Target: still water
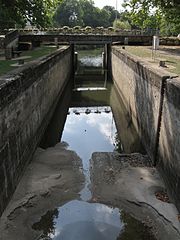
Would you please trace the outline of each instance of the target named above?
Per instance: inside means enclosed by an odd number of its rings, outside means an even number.
[[[117,131],[116,125],[119,121],[115,121],[113,112],[123,117],[123,110],[120,114],[115,108],[121,108],[118,103],[112,104],[111,99],[115,100],[114,91],[111,90],[111,85],[107,79],[106,71],[102,67],[102,54],[103,48],[97,50],[87,51],[80,51],[77,71],[75,76],[75,80],[70,103],[65,124],[63,131],[58,128],[59,115],[62,110],[57,108],[56,112],[52,121],[52,125],[57,127],[55,128],[50,126],[45,135],[47,140],[47,136],[59,136],[59,140],[68,144],[68,149],[74,150],[82,160],[83,170],[85,178],[84,186],[80,193],[80,200],[75,199],[60,206],[56,209],[49,211],[41,218],[39,222],[33,224],[33,229],[44,232],[39,239],[44,240],[50,239],[57,240],[119,240],[155,240],[147,227],[142,223],[138,221],[121,209],[115,208],[98,203],[91,203],[92,198],[90,184],[90,159],[93,152],[109,152],[116,151],[129,153],[134,151],[138,152],[142,147],[136,135],[133,139],[135,134],[133,127],[126,123],[120,128],[122,132],[125,130],[125,135]],[[44,141],[44,146],[48,147],[48,143]],[[114,111],[111,107],[115,105]],[[95,67],[91,72],[92,67]]]
[[[123,240],[154,240],[154,237],[150,234],[149,229],[140,222],[136,220],[132,217],[117,208],[113,208],[103,204],[83,202],[83,201],[74,200],[67,203],[61,207],[52,211],[48,211],[46,215],[42,216],[40,222],[34,224],[32,229],[38,230],[42,230],[43,233],[40,239],[43,240],[51,240],[49,239],[58,240]]]
[[[81,191],[81,198],[86,201],[91,199],[91,193],[87,186],[90,184],[90,179],[89,170],[90,168],[89,163],[92,153],[96,151],[101,152],[111,152],[115,150],[117,142],[117,132],[112,112],[110,106],[99,106],[93,107],[83,108],[85,107],[70,108],[68,114],[67,118],[62,137],[62,141],[68,142],[70,149],[75,150],[82,160],[83,166],[83,171],[86,178],[85,188]]]

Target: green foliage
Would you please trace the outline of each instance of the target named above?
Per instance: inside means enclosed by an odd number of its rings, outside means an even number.
[[[67,0],[69,1],[63,0],[59,5],[56,11],[54,16],[54,20],[57,26],[63,26],[65,25],[73,27],[73,26],[80,25],[80,26],[83,25],[83,18],[82,20],[83,13],[82,8],[79,1],[77,0]]]
[[[107,11],[109,14],[109,18],[110,26],[112,26],[116,18],[120,18],[120,14],[114,7],[110,6],[104,6],[103,9]]]
[[[106,6],[102,9],[100,9],[94,6],[94,2],[91,0],[63,0],[59,5],[54,16],[54,21],[56,26],[61,26],[65,25],[72,26],[78,25],[83,26],[88,26],[95,27],[99,26],[108,27],[113,25],[113,22],[116,17],[116,13],[118,17],[120,15],[119,14],[114,8],[110,6]],[[74,19],[71,22],[70,19]],[[72,16],[77,16],[75,17]]]
[[[56,7],[59,0],[29,0],[0,0],[0,21],[6,25],[6,23],[11,22],[14,24],[18,24],[22,26],[25,26],[26,22],[30,22],[33,25],[39,26],[43,27],[48,26],[51,24],[52,14]]]
[[[160,12],[157,10],[153,9],[152,1],[146,0],[142,1],[136,0],[125,0],[124,3],[124,7],[127,7],[131,9],[128,14],[130,21],[132,25],[136,26],[136,28],[144,29],[147,28],[151,28],[155,29],[159,27],[161,16]]]
[[[94,4],[92,0],[79,0],[80,4],[82,8],[83,14],[83,22],[84,26],[87,26],[96,27],[97,25],[98,18],[97,15],[99,11],[99,9],[94,7]]]
[[[172,21],[168,21],[166,17],[162,17],[160,24],[160,34],[163,36],[177,36],[180,32],[180,22],[178,21],[177,20],[174,24]]]
[[[55,50],[56,52],[56,48],[51,46],[41,46],[41,47],[31,50],[23,52],[22,55],[23,56],[31,56],[31,58],[29,58],[24,62],[28,62],[37,59],[37,58],[45,56],[54,52]],[[15,69],[15,67],[10,65],[17,63],[13,60],[0,60],[0,76],[7,73],[8,72]]]
[[[161,33],[171,35],[177,35],[180,31],[180,4],[179,0],[169,0],[171,1],[165,0],[124,0],[124,2],[123,6],[129,10],[129,19],[132,25],[134,25],[139,28],[156,28],[156,29],[160,28]]]
[[[113,24],[113,26],[115,29],[130,30],[131,28],[131,26],[128,21],[122,21],[118,19],[117,18],[117,22],[116,19]]]

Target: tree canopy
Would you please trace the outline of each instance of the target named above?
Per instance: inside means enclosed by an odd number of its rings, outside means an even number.
[[[106,6],[102,9],[100,9],[94,6],[94,2],[91,0],[62,0],[62,1],[59,5],[55,13],[54,18],[55,24],[58,26],[64,26],[62,25],[73,26],[77,25],[84,26],[88,26],[95,27],[100,26],[107,27],[112,26],[116,16],[119,17],[119,12],[114,9],[114,7],[110,6]]]
[[[180,32],[180,1],[178,0],[124,0],[124,2],[123,6],[128,9],[129,18],[130,22],[140,28],[160,28],[161,32],[165,32],[165,34],[176,34]]]
[[[15,24],[25,25],[27,21],[31,23],[32,25],[41,26],[46,26],[50,25],[52,17],[52,12],[54,12],[59,0],[45,0],[47,1],[41,0],[0,0],[0,19],[1,23],[12,22]]]
[[[95,7],[93,0],[0,0],[0,28],[12,27],[20,25],[21,27],[25,26],[27,22],[34,26],[40,27],[57,26],[57,27],[66,26],[74,27],[75,26],[86,26],[97,27],[99,26],[108,27],[112,26],[121,28],[150,29],[160,29],[161,33],[165,35],[176,35],[180,33],[180,0],[124,0],[123,4],[124,8],[123,12],[118,12],[113,6],[105,6],[101,9]]]

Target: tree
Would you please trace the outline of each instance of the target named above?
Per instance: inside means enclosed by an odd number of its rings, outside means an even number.
[[[63,0],[59,5],[55,13],[54,18],[55,24],[58,26],[63,26],[65,25],[73,27],[74,26],[78,25],[82,26],[83,24],[83,12],[82,7],[79,1],[77,0]]]
[[[117,21],[115,20],[113,24],[113,27],[119,29],[125,30],[128,29],[128,30],[131,29],[131,26],[128,21],[122,21],[118,19]]]
[[[44,27],[50,25],[51,23],[52,16],[52,12],[56,10],[55,9],[59,0],[7,0],[0,0],[0,21],[5,23],[6,22],[10,21],[16,24],[21,24],[19,25],[25,26],[25,25],[27,21],[31,23],[33,25]]]
[[[128,0],[124,0],[124,7],[130,9],[129,13],[130,19],[132,23],[141,28],[146,28],[148,27],[153,28],[157,28],[161,27],[161,30],[165,27],[171,26],[171,29],[173,29],[173,34],[177,34],[180,30],[180,4],[179,0]]]
[[[97,24],[96,26],[108,27],[111,26],[109,20],[110,16],[108,12],[109,11],[107,11],[104,9],[100,10],[100,8],[97,12]]]
[[[109,13],[110,17],[109,18],[109,22],[110,26],[112,26],[114,21],[116,18],[120,18],[120,14],[117,10],[116,11],[114,7],[110,6],[104,6],[103,9],[107,11]]]
[[[95,19],[96,14],[96,10],[93,4],[94,4],[92,0],[80,0],[80,4],[83,12],[83,22],[85,26],[90,26],[94,27],[96,24],[96,17]]]
[[[83,26],[88,26],[95,27],[100,26],[107,27],[112,26],[113,22],[112,20],[113,20],[115,16],[112,16],[112,12],[116,10],[111,9],[107,7],[102,9],[100,9],[94,6],[94,2],[91,0],[63,0],[59,5],[54,16],[55,25],[57,26],[61,26],[65,25],[70,26],[78,25]],[[73,22],[70,22],[69,19],[73,19]]]

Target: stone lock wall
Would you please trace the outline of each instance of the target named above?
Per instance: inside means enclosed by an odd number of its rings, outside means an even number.
[[[146,150],[152,161],[159,169],[168,189],[172,196],[179,211],[180,211],[180,104],[180,79],[176,76],[160,69],[154,69],[147,63],[143,62],[140,58],[130,55],[125,51],[117,47],[112,47],[112,74],[113,80],[119,91],[125,106],[128,111],[128,118],[131,119],[144,145]]]
[[[59,97],[70,77],[72,66],[72,61],[71,57],[72,55],[71,48],[66,46],[58,50],[54,53],[48,56],[27,64],[23,67],[8,74],[0,78],[0,184],[0,216],[3,211],[16,187],[25,167],[30,160],[43,134],[52,115]]]
[[[162,96],[161,93],[164,82],[169,76],[160,71],[155,71],[152,69],[138,58],[128,54],[127,52],[117,47],[112,47],[112,75],[114,82],[121,93],[122,99],[125,105],[128,110],[131,120],[140,136],[142,140],[142,142],[146,149],[153,162],[155,161],[155,156],[157,149],[156,143],[157,141],[159,120],[160,104],[162,100]]]
[[[158,156],[158,167],[168,187],[168,189],[175,201],[176,205],[180,212],[180,78],[175,78],[171,80],[168,80],[165,88],[163,106],[161,126],[160,132],[160,136]]]

